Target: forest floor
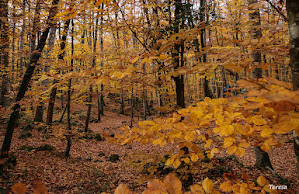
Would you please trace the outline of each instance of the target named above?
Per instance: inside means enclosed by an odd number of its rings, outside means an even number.
[[[106,110],[99,123],[94,122],[90,123],[89,129],[93,132],[90,138],[77,138],[72,141],[71,154],[69,158],[64,157],[64,153],[66,146],[66,141],[59,132],[62,125],[53,126],[53,136],[41,130],[37,130],[39,126],[35,125],[33,129],[25,129],[30,131],[33,136],[25,138],[20,138],[24,132],[24,127],[28,126],[28,121],[21,119],[20,123],[15,131],[12,142],[11,151],[17,160],[16,166],[12,169],[7,169],[5,174],[0,175],[0,193],[7,193],[13,184],[21,182],[31,191],[35,182],[40,181],[44,183],[49,190],[49,193],[98,193],[105,192],[112,193],[119,184],[124,183],[133,191],[140,193],[146,186],[146,171],[143,167],[147,165],[147,167],[163,159],[164,155],[179,151],[174,145],[167,145],[163,147],[151,145],[144,145],[134,142],[129,145],[120,145],[112,144],[107,140],[98,141],[93,137],[97,134],[115,134],[120,132],[119,128],[126,124],[130,123],[130,116],[125,116]],[[273,149],[269,152],[274,170],[279,176],[272,175],[270,171],[262,171],[253,167],[255,160],[254,152],[252,148],[247,149],[245,156],[241,158],[228,156],[226,153],[221,153],[213,158],[208,171],[199,171],[194,173],[194,183],[200,183],[205,176],[209,176],[219,186],[222,174],[224,172],[232,173],[238,176],[243,172],[249,174],[251,178],[256,180],[258,176],[262,175],[271,180],[276,185],[288,185],[289,190],[285,193],[294,193],[299,190],[299,182],[296,172],[292,139],[292,134],[280,136],[284,141],[281,147]],[[80,105],[72,105],[72,115],[76,117],[77,123],[73,125],[76,130],[83,130],[84,116],[86,113],[86,106]],[[2,143],[5,132],[5,125],[3,124],[0,131],[0,142]],[[119,155],[119,160],[113,161],[109,157],[114,154]],[[136,126],[139,120],[139,117],[134,117],[134,125]],[[94,107],[91,121],[95,119],[95,114],[96,110]],[[61,109],[57,109],[56,120],[61,113]],[[47,144],[52,146],[56,149],[51,151],[51,147],[41,147]]]

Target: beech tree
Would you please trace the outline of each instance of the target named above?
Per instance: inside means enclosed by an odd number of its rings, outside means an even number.
[[[294,91],[299,89],[299,21],[299,2],[295,0],[287,0],[286,3],[287,7],[288,19],[289,32],[290,48],[290,63],[292,70],[292,83]],[[299,175],[299,137],[298,135],[295,131],[293,132],[294,136],[294,147],[297,170],[298,177]]]
[[[52,5],[52,6],[49,10],[49,15],[46,23],[47,27],[46,28],[43,32],[41,36],[38,44],[35,50],[30,56],[30,61],[28,65],[17,95],[16,100],[16,101],[13,107],[13,111],[10,116],[7,126],[6,131],[1,150],[1,157],[7,157],[9,152],[13,134],[16,123],[19,118],[20,113],[20,109],[21,107],[19,103],[23,98],[27,90],[35,69],[38,64],[38,61],[41,56],[43,50],[50,30],[55,24],[54,16],[57,14],[57,6],[59,2],[59,0],[53,0]]]
[[[1,51],[0,58],[0,62],[2,66],[1,74],[2,78],[0,100],[0,106],[6,106],[7,104],[7,97],[6,97],[8,90],[8,86],[9,82],[8,77],[9,57],[9,32],[8,13],[8,0],[1,0],[0,3],[0,34],[1,32],[0,39],[1,40],[0,47],[0,53]]]

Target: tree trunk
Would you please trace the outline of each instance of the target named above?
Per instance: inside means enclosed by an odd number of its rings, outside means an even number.
[[[4,70],[2,70],[2,84],[1,88],[0,105],[4,107],[6,104],[7,100],[6,96],[8,91],[8,82],[9,84],[8,76],[8,72],[7,72],[9,64],[9,32],[8,13],[8,0],[0,0],[0,29],[1,33],[0,38],[1,42],[0,43],[0,63],[4,65]]]
[[[260,14],[259,9],[255,9],[254,12],[253,12],[249,14],[249,19],[250,19],[252,23],[251,30],[251,35],[252,39],[257,39],[261,38],[262,35],[261,30],[259,26],[261,25],[260,18]],[[262,150],[261,150],[259,146],[255,146],[254,148],[256,157],[256,161],[255,166],[259,168],[268,168],[273,169],[268,153]],[[258,48],[257,51],[251,53],[251,57],[253,58],[253,65],[257,65],[261,63],[262,61],[261,53]],[[252,79],[255,79],[262,78],[262,68],[254,68],[251,73],[252,73]],[[258,0],[248,0],[249,6],[253,4],[259,3],[258,2]]]
[[[47,116],[46,123],[47,125],[51,125],[53,121],[53,116],[54,110],[55,100],[57,91],[57,87],[55,85],[51,90],[50,99],[48,105]]]
[[[52,8],[50,9],[49,14],[47,21],[47,27],[43,32],[39,41],[39,43],[36,49],[36,52],[31,53],[30,61],[25,74],[24,76],[16,98],[16,102],[13,108],[13,111],[10,116],[7,127],[1,150],[1,157],[7,157],[9,152],[12,138],[15,126],[20,114],[20,105],[19,103],[23,98],[28,88],[29,84],[34,72],[35,68],[43,50],[49,33],[50,28],[55,25],[54,18],[53,20],[54,17],[57,13],[57,9],[56,7],[59,1],[60,0],[53,0],[52,4]]]
[[[98,88],[98,85],[96,89],[97,97],[97,105],[98,115],[97,122],[100,122],[101,120],[101,109],[100,96]]]
[[[34,118],[34,122],[43,122],[43,116],[44,108],[44,104],[40,98],[40,100],[39,105],[37,105],[36,110],[35,116]]]
[[[92,105],[92,95],[93,91],[92,89],[92,85],[90,85],[89,91],[89,95],[88,104],[89,102],[87,111],[86,115],[87,114],[85,123],[85,127],[84,131],[87,132],[88,132],[88,128],[89,124],[91,111]]]
[[[177,75],[179,76],[173,78],[175,83],[176,97],[176,102],[178,107],[183,108],[185,107],[184,90],[184,76],[182,75]],[[184,66],[184,57],[183,59],[184,51],[184,43],[182,40],[179,44],[175,44],[174,47],[172,54],[173,61],[174,65],[174,69],[177,69]],[[184,22],[183,16],[184,14],[183,10],[183,6],[181,0],[176,0],[175,3],[175,14],[174,29],[174,33],[178,33],[180,28],[180,23],[182,27]]]
[[[57,87],[55,86],[53,86],[52,91],[51,89],[50,100],[48,106],[47,115],[47,119],[46,123],[47,125],[51,125],[53,121],[53,117],[55,101],[57,92]],[[63,52],[59,54],[58,59],[61,61],[65,60],[64,59],[65,51],[64,51],[66,44],[67,33],[69,28],[70,20],[69,18],[65,23],[64,26],[64,30],[62,38],[61,37],[60,50]],[[56,81],[54,81],[54,85],[56,83]]]
[[[124,114],[123,115],[125,114],[124,110],[125,106],[124,99],[124,92],[122,87],[121,94],[121,107],[120,114]]]
[[[67,94],[67,106],[66,104],[67,110],[67,118],[68,134],[66,135],[67,145],[65,153],[65,156],[68,157],[70,156],[71,145],[72,141],[71,136],[72,136],[71,131],[71,110],[70,112],[71,104],[71,96],[72,82],[72,78],[69,79]],[[72,25],[71,32],[71,67],[70,71],[73,71],[73,67],[74,61],[73,56],[74,58],[74,23],[72,18],[71,27]],[[73,5],[73,1],[71,6],[72,7]]]
[[[292,83],[294,91],[299,89],[299,13],[299,1],[297,0],[287,0],[286,3],[287,7],[288,19],[289,32],[290,48],[290,63],[292,70]],[[294,147],[296,163],[298,177],[299,175],[299,137],[294,130],[293,135],[294,133]]]
[[[131,119],[130,126],[132,129],[133,125],[134,111],[134,84],[132,85],[131,96]]]
[[[26,13],[25,12],[26,8],[26,4],[27,0],[23,0],[22,7],[22,12],[23,16],[22,21],[22,27],[21,31],[20,40],[19,51],[22,52],[23,52],[24,44],[24,37],[26,25],[25,20]],[[20,59],[19,70],[19,75],[22,76],[23,74],[24,62],[24,58],[22,55]]]
[[[38,22],[40,21],[40,11],[41,7],[40,4],[40,0],[37,0],[36,5],[35,12],[32,29],[31,43],[30,52],[33,52],[35,49],[36,45],[36,41],[37,33],[38,33],[40,29],[39,29],[40,27]],[[39,105],[37,105],[34,120],[36,122],[43,122],[43,107],[44,109],[43,103],[41,97],[39,97]]]

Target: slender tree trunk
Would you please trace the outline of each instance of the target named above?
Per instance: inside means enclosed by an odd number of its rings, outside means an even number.
[[[12,2],[13,6],[13,24],[12,39],[12,55],[14,56],[15,54],[15,50],[16,34],[16,16],[15,12],[16,14],[15,4],[13,3]],[[15,57],[13,57],[12,58],[12,73],[11,86],[11,90],[13,90],[13,86],[12,86],[15,82]]]
[[[105,107],[104,96],[103,92],[104,90],[104,86],[101,82],[100,87],[100,113],[103,117],[104,113],[104,105]],[[103,30],[101,30],[100,33],[100,49],[103,53],[104,47],[103,49],[104,41],[103,34]],[[101,13],[100,22],[100,26],[103,26],[103,13]],[[104,9],[104,5],[102,2],[102,10]],[[103,67],[103,63],[101,60],[101,67]]]
[[[299,89],[299,13],[299,1],[297,0],[287,0],[286,3],[287,7],[288,19],[289,32],[290,46],[290,63],[292,70],[292,83],[294,91]],[[295,157],[297,170],[297,174],[299,177],[299,138],[298,134],[294,131],[293,133],[294,137],[294,145]]]
[[[183,108],[185,107],[184,90],[184,76],[182,75],[178,75],[178,76],[173,78],[175,83],[176,96],[177,106]],[[184,51],[184,42],[182,41],[179,43],[174,45],[174,51],[172,52],[172,56],[174,64],[174,69],[177,69],[184,66],[184,57],[183,59]],[[182,15],[184,15],[183,8],[183,6],[181,0],[176,0],[175,3],[175,14],[174,29],[174,33],[178,33],[180,28],[180,23],[182,27],[183,26],[184,20]]]
[[[134,84],[132,85],[131,98],[131,121],[130,126],[132,129],[133,125],[134,111]]]
[[[56,7],[59,2],[59,0],[53,0],[52,4],[52,8],[50,9],[49,14],[47,21],[47,27],[43,32],[39,41],[39,43],[36,49],[36,52],[31,53],[30,61],[26,70],[26,72],[24,76],[16,98],[16,102],[13,108],[13,111],[10,116],[7,126],[6,131],[1,150],[1,157],[7,157],[9,152],[12,138],[15,126],[20,114],[20,105],[19,103],[23,98],[28,88],[29,84],[34,72],[35,68],[40,57],[46,43],[50,28],[55,25],[54,18],[54,17],[57,13],[57,9]]]
[[[0,39],[1,40],[0,45],[0,63],[3,64],[5,69],[2,72],[2,83],[1,88],[0,105],[2,106],[6,106],[7,99],[6,97],[8,90],[8,85],[9,81],[8,74],[7,70],[9,65],[9,32],[8,13],[8,0],[0,0],[0,28],[1,32]]]
[[[39,32],[40,28],[39,24],[40,20],[40,11],[41,7],[40,4],[40,0],[37,0],[36,5],[35,12],[32,29],[31,43],[30,52],[33,52],[35,49],[36,45],[36,41],[37,33]],[[37,105],[34,120],[36,122],[43,122],[43,103],[41,97],[39,97],[39,105]]]
[[[204,53],[203,52],[202,59],[201,57],[202,62],[207,62],[207,55],[204,50],[206,47],[206,29],[202,27],[200,36],[201,44],[201,48]],[[203,80],[203,86],[204,96],[207,97],[213,98],[213,94],[210,88],[209,87],[209,82],[205,76]],[[200,7],[201,5],[200,12],[200,21],[202,22],[206,22],[206,0],[200,0]]]
[[[91,48],[92,47],[94,55],[92,63],[92,67],[94,68],[96,64],[96,55],[95,57],[96,49],[97,37],[98,21],[99,21],[97,17],[95,24],[94,22],[93,24],[95,27],[95,29],[93,33],[93,36],[90,37],[90,40],[91,42],[93,37],[93,44],[90,44]],[[92,90],[93,86],[91,85],[90,84],[89,97],[89,101],[87,113],[85,124],[85,132],[89,131],[88,130],[88,129],[90,118],[91,111],[92,105],[93,89]],[[90,28],[91,29],[92,29],[91,25]]]
[[[259,9],[255,9],[254,12],[250,13],[249,15],[249,19],[250,19],[252,23],[251,30],[251,35],[252,39],[259,39],[262,35],[261,30],[259,26],[261,25],[260,18],[260,14]],[[273,169],[272,165],[271,164],[270,158],[268,153],[262,150],[261,150],[259,146],[255,146],[254,148],[256,157],[256,161],[255,166],[259,168],[268,168]],[[251,57],[253,58],[253,65],[261,64],[262,60],[261,53],[258,48],[257,51],[251,53]],[[252,78],[255,79],[262,78],[262,68],[254,68],[251,73],[252,73]],[[249,6],[253,4],[259,3],[258,2],[258,0],[248,0]]]
[[[124,110],[125,106],[124,99],[124,92],[122,87],[121,92],[121,107],[120,114],[124,114],[123,115],[125,114]]]
[[[22,7],[22,12],[23,16],[22,21],[22,27],[21,31],[20,40],[19,51],[22,52],[23,52],[24,46],[24,37],[26,25],[25,18],[26,14],[25,10],[26,8],[26,4],[27,0],[23,0]],[[24,59],[23,54],[20,59],[19,68],[19,75],[22,76],[23,74],[24,63]]]
[[[97,104],[98,116],[97,121],[100,122],[101,120],[101,109],[100,96],[98,88],[98,85],[96,89],[97,97]]]
[[[53,121],[53,117],[55,101],[57,92],[57,87],[54,85],[53,87],[51,91],[49,105],[48,103],[47,118],[46,123],[47,125],[51,125]],[[64,29],[63,34],[61,40],[60,46],[60,50],[63,52],[59,54],[58,58],[61,62],[62,61],[64,60],[65,50],[67,34],[69,28],[70,20],[72,19],[68,19],[65,23],[64,25]],[[55,84],[56,81],[54,81],[54,84]]]
[[[67,110],[67,118],[68,134],[66,135],[67,145],[65,153],[65,156],[68,157],[70,156],[71,144],[72,142],[71,135],[72,137],[71,132],[71,98],[72,80],[72,78],[69,79],[67,94],[67,106],[66,104]],[[74,22],[72,18],[71,25],[71,67],[70,71],[73,71],[73,67],[74,61],[73,56],[74,58]]]
[[[88,107],[86,115],[85,127],[84,131],[87,132],[88,132],[88,128],[89,124],[91,111],[92,105],[92,94],[93,92],[92,85],[90,85],[89,92]]]

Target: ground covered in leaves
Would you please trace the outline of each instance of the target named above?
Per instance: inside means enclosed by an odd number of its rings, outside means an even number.
[[[84,128],[84,116],[86,113],[85,106],[74,105],[72,108],[72,125],[77,134],[72,141],[71,153],[71,157],[67,158],[63,155],[66,147],[66,141],[63,135],[63,131],[64,125],[53,125],[50,130],[39,124],[34,124],[30,123],[30,118],[22,118],[14,134],[12,143],[11,152],[16,159],[15,167],[6,169],[0,176],[0,193],[9,192],[13,184],[21,182],[31,191],[34,184],[38,181],[43,182],[48,188],[50,193],[90,193],[113,192],[118,185],[122,183],[126,184],[132,191],[141,192],[146,186],[145,180],[149,178],[158,178],[168,173],[164,169],[159,172],[155,169],[162,169],[165,156],[178,151],[178,148],[173,145],[167,145],[163,147],[151,145],[142,145],[139,143],[135,143],[128,145],[117,145],[109,143],[108,138],[120,132],[119,128],[126,124],[130,123],[130,117],[118,114],[114,112],[105,111],[105,115],[101,117],[101,122],[96,122],[96,108],[93,109],[92,121],[89,128],[90,132],[86,133],[81,133]],[[223,173],[233,174],[239,177],[243,171],[249,175],[254,180],[262,174],[276,185],[287,185],[291,193],[299,190],[299,182],[296,173],[292,140],[292,135],[288,134],[281,137],[284,141],[281,147],[270,151],[271,162],[277,175],[265,170],[259,170],[253,167],[255,162],[255,158],[253,149],[247,149],[244,157],[229,156],[225,153],[221,153],[210,161],[203,160],[195,167],[199,170],[192,173],[194,183],[201,183],[207,175],[216,185],[221,183]],[[0,142],[2,142],[5,134],[5,124],[3,123],[0,134]],[[134,117],[134,126],[139,121],[140,117]],[[56,121],[62,110],[57,109]]]

